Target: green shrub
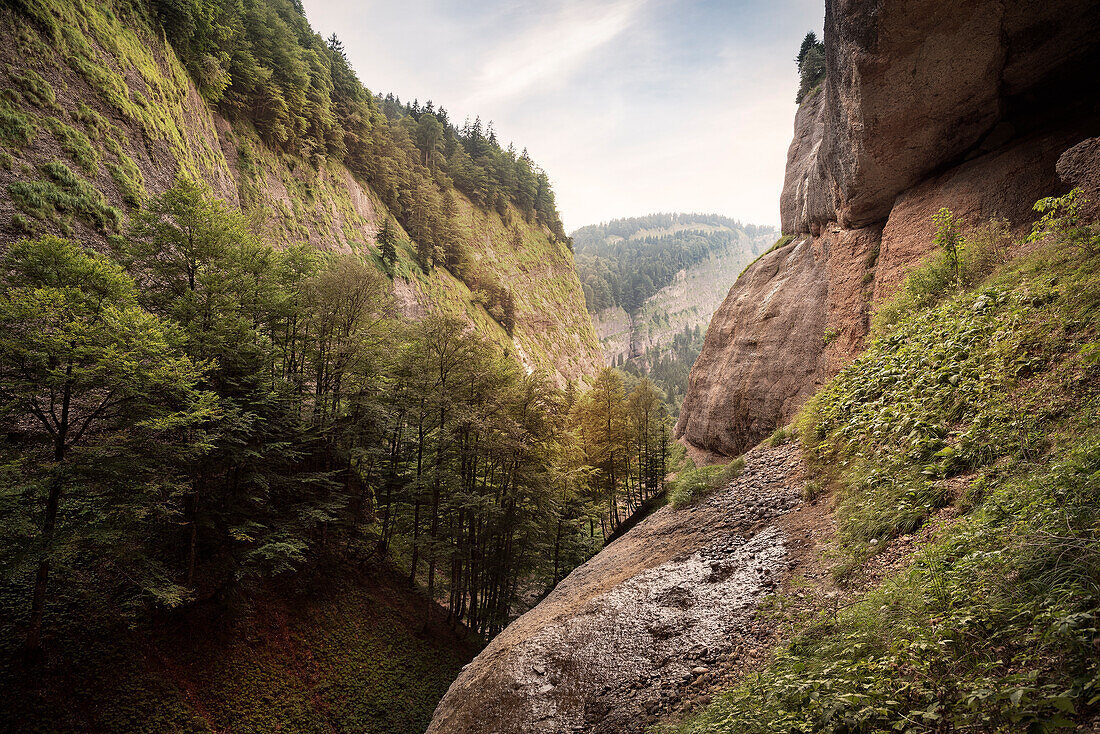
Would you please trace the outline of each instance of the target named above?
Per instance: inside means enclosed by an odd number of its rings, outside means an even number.
[[[769,446],[774,447],[782,445],[795,435],[794,430],[790,427],[779,427],[764,442]]]
[[[106,142],[107,149],[117,158],[118,164],[108,164],[108,169],[118,188],[121,198],[132,207],[139,207],[146,199],[147,195],[142,174],[139,168],[114,137],[107,135]]]
[[[996,267],[1006,262],[1012,242],[1006,220],[990,220],[968,230],[964,236],[958,233],[958,220],[945,221],[944,216],[950,217],[949,210],[944,209],[939,216],[941,220],[937,237],[950,246],[943,246],[909,274],[897,294],[879,306],[873,315],[871,330],[873,334],[885,334],[905,315],[935,306],[960,288],[972,288],[984,281]]]
[[[36,229],[34,226],[26,217],[19,213],[15,213],[12,218],[12,229],[14,233],[19,234],[31,235],[35,233]]]
[[[133,207],[140,207],[147,195],[143,185],[137,180],[122,166],[115,164],[108,164],[107,167],[118,188],[120,195],[124,202]]]
[[[52,117],[45,118],[46,125],[54,135],[64,152],[86,172],[93,175],[96,171],[99,158],[98,152],[84,133]]]
[[[803,500],[813,503],[827,492],[827,484],[822,478],[814,478],[806,481],[803,486],[802,493]]]
[[[1094,223],[1081,222],[1081,209],[1088,201],[1078,187],[1061,197],[1050,197],[1042,199],[1035,204],[1034,210],[1044,215],[1035,224],[1028,240],[1033,241],[1052,236],[1067,245],[1083,250],[1086,255],[1090,255],[1100,250],[1100,228]]]
[[[22,147],[29,143],[35,136],[36,129],[30,117],[15,107],[7,100],[0,96],[0,142],[17,147]]]
[[[86,80],[105,102],[127,117],[134,118],[134,105],[130,98],[128,88],[123,79],[109,69],[100,64],[93,63],[80,53],[69,56],[68,61],[70,66]]]
[[[26,101],[40,108],[50,110],[60,110],[54,90],[49,83],[33,70],[28,69],[23,72],[10,72],[11,77],[22,96]]]
[[[72,214],[104,232],[116,230],[121,220],[121,213],[116,209],[107,205],[102,196],[90,183],[76,175],[66,166],[58,161],[43,165],[41,170],[46,176],[45,180],[16,182],[8,185],[8,192],[17,208],[38,220],[58,222],[61,214]]]
[[[682,507],[726,485],[741,474],[745,466],[744,457],[737,457],[727,464],[688,468],[680,472],[672,483],[669,493],[669,501],[675,507]]]
[[[87,129],[93,132],[97,138],[101,138],[110,129],[110,125],[105,118],[82,101],[78,101],[76,110],[71,113],[74,120],[79,122]]]

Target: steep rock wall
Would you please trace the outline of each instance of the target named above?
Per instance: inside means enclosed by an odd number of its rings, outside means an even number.
[[[1035,199],[1064,192],[1070,185],[1095,186],[1098,163],[1094,144],[1081,143],[1100,131],[1096,69],[1100,66],[1100,5],[1082,0],[1009,3],[980,0],[968,2],[827,0],[825,21],[826,81],[797,111],[780,206],[783,230],[800,244],[787,246],[819,254],[813,261],[773,253],[747,268],[715,315],[694,369],[676,433],[691,445],[718,454],[737,455],[791,418],[808,395],[862,349],[874,303],[892,294],[908,272],[933,249],[931,214],[948,206],[969,224],[995,217],[1006,219],[1018,233],[1030,224]],[[792,310],[778,317],[771,303]]]

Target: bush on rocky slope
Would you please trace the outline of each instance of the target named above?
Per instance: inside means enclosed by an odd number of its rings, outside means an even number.
[[[894,315],[864,355],[843,371],[810,402],[798,422],[812,474],[838,481],[839,544],[851,567],[886,545],[885,540],[918,527],[947,502],[966,514],[917,555],[908,569],[842,612],[822,616],[779,652],[770,667],[721,697],[683,732],[1054,731],[1093,716],[1100,701],[1097,619],[1100,608],[1100,373],[1096,355],[1100,328],[1100,256],[1056,240],[1043,249],[1000,267],[976,290],[924,288],[927,302],[908,288],[890,308]],[[910,283],[932,283],[943,262],[938,258],[912,276]]]

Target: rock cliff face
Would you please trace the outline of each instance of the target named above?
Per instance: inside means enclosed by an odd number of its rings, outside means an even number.
[[[737,281],[713,319],[682,409],[676,434],[697,448],[724,455],[738,454],[790,419],[810,393],[862,349],[873,303],[890,295],[910,269],[933,249],[931,215],[944,205],[971,223],[997,216],[1021,230],[1031,221],[1034,200],[1078,185],[1097,194],[1097,133],[1100,48],[1092,31],[1100,25],[1100,5],[1084,0],[993,2],[827,0],[825,22],[826,82],[798,108],[781,201],[782,227],[794,241],[755,262]]]

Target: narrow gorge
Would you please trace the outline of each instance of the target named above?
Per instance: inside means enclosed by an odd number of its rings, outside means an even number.
[[[806,476],[783,431],[771,447],[759,443],[792,420],[805,401],[866,348],[872,313],[935,248],[933,214],[947,206],[968,226],[999,217],[1020,238],[1032,227],[1035,200],[1079,187],[1093,203],[1100,200],[1100,161],[1096,157],[1097,110],[1100,8],[1089,2],[1024,3],[860,2],[829,0],[825,3],[824,82],[805,96],[795,118],[781,202],[783,238],[742,272],[712,319],[677,423],[676,434],[701,461],[721,461],[744,454],[745,468],[741,476],[686,508],[665,507],[571,574],[546,600],[503,632],[461,673],[436,712],[430,732],[642,732],[699,705],[761,665],[774,641],[764,602],[776,591],[814,613],[841,606],[820,554],[836,532],[832,515],[813,502],[824,480]],[[906,536],[889,564],[901,564],[916,538]]]
[[[328,0],[4,0],[0,8],[0,464],[0,730],[36,734],[877,734],[1100,732],[1100,6],[1096,0],[829,0],[801,3],[613,0],[357,3]]]

